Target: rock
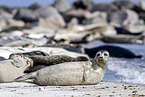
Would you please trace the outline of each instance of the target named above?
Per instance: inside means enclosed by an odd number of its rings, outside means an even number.
[[[71,10],[65,13],[64,18],[66,22],[70,22],[73,17],[74,19],[74,17],[78,19],[79,23],[82,24],[83,20],[87,19],[87,18],[91,17],[91,13],[89,11],[81,9],[76,9],[78,10],[74,9],[72,10]]]
[[[72,8],[71,4],[64,0],[55,0],[54,4],[53,5],[60,13],[64,13],[71,9],[72,9]]]
[[[133,25],[138,23],[139,22],[139,18],[137,13],[132,10],[126,9],[128,10],[122,11],[117,11],[108,13],[108,20],[111,24],[116,25],[126,25],[130,24]]]
[[[50,29],[47,27],[41,26],[43,25],[39,25],[37,26],[36,26],[30,29],[24,30],[23,31],[26,35],[27,33],[27,37],[33,39],[38,39],[43,37],[44,35],[49,36],[54,36],[55,35],[55,31],[51,29]]]
[[[6,12],[11,13],[13,8],[10,8],[6,6],[0,6],[0,10],[1,9]]]
[[[28,8],[32,10],[35,10],[42,7],[37,3],[33,3],[35,4],[30,5]]]
[[[108,12],[112,11],[116,11],[117,9],[117,7],[110,3],[102,3],[94,5],[90,11],[92,12],[99,11]]]
[[[138,5],[141,9],[145,10],[145,1],[141,0],[143,1],[139,1],[138,4]]]
[[[112,12],[108,13],[108,21],[111,25],[115,25],[119,26],[123,24],[123,22],[127,17],[127,13],[120,11],[114,11],[116,12]]]
[[[93,12],[90,17],[91,18],[86,19],[84,22],[84,24],[88,24],[86,25],[91,24],[107,24],[107,13],[103,12],[95,11],[97,12]]]
[[[87,10],[93,9],[92,8],[95,4],[93,1],[89,0],[85,0],[84,3],[87,7]]]
[[[1,27],[0,31],[13,27],[22,27],[26,24],[22,21],[20,20],[15,20],[8,18],[10,19],[3,19],[1,20],[0,18],[0,27]]]
[[[50,6],[48,7],[43,7],[36,10],[35,13],[36,13],[38,18],[39,18],[39,23],[48,27],[50,26],[50,28],[55,29],[55,30],[63,27],[66,25],[63,18],[54,7]]]
[[[2,9],[0,9],[0,19],[3,19],[1,20],[6,19],[13,18],[13,15],[7,12]]]
[[[87,7],[84,2],[85,1],[79,0],[73,3],[73,4],[76,9],[87,9]]]
[[[133,7],[134,5],[134,3],[132,1],[128,0],[117,0],[112,3],[117,7],[117,8],[122,9],[122,8],[129,9]]]
[[[145,13],[143,12],[142,12],[137,15],[139,15],[139,19],[141,19],[145,21]]]
[[[14,17],[14,19],[19,20],[23,20],[25,22],[36,22],[38,20],[35,14],[31,9],[23,8],[19,8]]]
[[[69,23],[67,23],[67,27],[71,27],[77,25],[78,25],[79,22],[77,18],[75,18],[75,17],[71,19]]]
[[[119,43],[132,44],[143,44],[143,36],[139,36],[127,35],[117,35],[115,36],[104,36],[104,38],[102,40],[107,43]]]
[[[128,9],[125,11],[127,14],[127,18],[124,20],[123,25],[129,25],[127,24],[134,25],[136,24],[139,23],[139,19],[138,15],[135,11]]]
[[[62,30],[58,30],[54,38],[54,39],[58,44],[58,42],[69,43],[77,43],[86,42],[84,39],[84,37],[89,33],[85,32],[80,33],[78,32],[79,33],[70,30],[60,29]]]

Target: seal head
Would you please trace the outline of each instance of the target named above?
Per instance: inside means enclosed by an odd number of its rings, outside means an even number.
[[[96,55],[94,59],[97,64],[102,68],[107,68],[109,60],[109,52],[105,50],[100,50],[100,51],[96,53]]]

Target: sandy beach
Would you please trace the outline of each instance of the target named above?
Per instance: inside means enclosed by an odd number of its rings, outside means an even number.
[[[141,87],[137,86],[136,85],[132,86],[121,84],[112,83],[108,82],[100,82],[99,84],[95,85],[86,85],[68,86],[39,86],[34,84],[21,82],[14,82],[12,83],[1,83],[0,86],[0,95],[1,97],[5,95],[5,97],[43,97],[41,96],[46,97],[145,97],[145,87]]]

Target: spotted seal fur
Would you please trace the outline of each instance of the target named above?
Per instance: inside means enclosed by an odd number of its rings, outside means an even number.
[[[91,61],[73,62],[71,62],[63,63],[51,66],[48,66],[39,70],[35,72],[30,73],[19,77],[19,78],[16,79],[16,81],[24,81],[31,78],[34,79],[34,83],[38,84],[39,85],[83,85],[87,84],[87,85],[91,84],[95,84],[99,83],[102,79],[107,69],[109,58],[109,53],[106,51],[102,50],[98,52],[97,53],[93,60]]]

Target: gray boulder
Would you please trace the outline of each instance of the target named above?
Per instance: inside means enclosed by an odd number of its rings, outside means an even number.
[[[110,3],[102,3],[94,5],[90,11],[92,12],[99,11],[108,12],[117,10],[117,7]]]
[[[138,23],[139,22],[139,18],[137,13],[135,11],[127,9],[128,10],[122,11],[117,11],[108,13],[108,19],[109,23],[113,24],[114,25],[125,25],[129,24],[133,25]]]
[[[117,8],[122,9],[122,8],[129,9],[134,7],[134,3],[130,0],[117,0],[113,2],[113,3]]]
[[[61,13],[67,12],[68,10],[72,9],[72,5],[64,0],[55,0],[55,1],[53,6]]]
[[[19,8],[15,15],[14,14],[14,19],[19,20],[23,20],[25,22],[33,22],[37,21],[37,18],[35,14],[32,10],[25,8]]]
[[[86,19],[84,23],[87,24],[107,24],[107,13],[103,12],[95,11],[97,12],[92,13],[90,17],[91,18]]]
[[[50,28],[55,29],[55,30],[65,26],[66,24],[64,21],[63,17],[62,17],[54,7],[51,6],[47,7],[40,8],[34,12],[36,13],[38,18],[39,18],[39,23],[44,25]]]
[[[2,9],[0,9],[0,19],[6,19],[14,17],[13,16],[13,15],[7,12]]]
[[[37,3],[33,3],[35,4],[30,5],[28,8],[32,10],[35,10],[42,7]]]
[[[81,9],[76,9],[78,10],[74,9],[72,10],[71,10],[67,12],[64,14],[64,18],[66,22],[70,22],[72,20],[70,19],[77,18],[79,23],[82,24],[83,20],[87,19],[87,18],[91,17],[91,13],[89,11]]]

